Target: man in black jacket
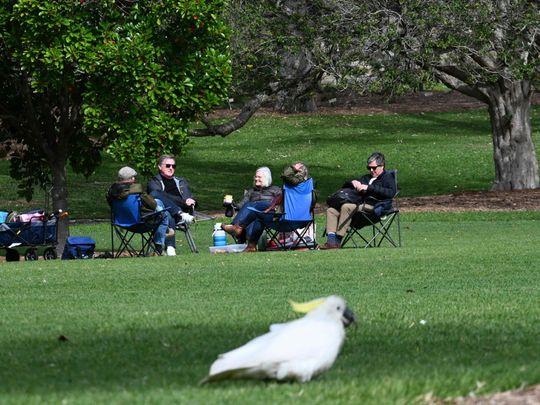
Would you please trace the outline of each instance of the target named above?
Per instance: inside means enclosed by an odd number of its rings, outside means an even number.
[[[350,225],[352,219],[352,215],[357,208],[357,204],[364,204],[364,211],[374,211],[376,215],[380,215],[384,210],[390,208],[391,204],[391,200],[396,194],[396,188],[395,181],[392,175],[385,171],[385,159],[383,154],[379,152],[373,152],[367,160],[367,167],[369,173],[359,178],[346,182],[342,188],[350,188],[355,190],[358,194],[357,203],[346,203],[341,206],[339,210],[335,208],[329,207],[327,211],[326,232],[327,231],[327,241],[320,249],[336,249],[340,247],[342,238],[346,233]]]
[[[168,155],[164,155],[160,157],[158,164],[159,173],[150,179],[147,186],[147,192],[155,198],[161,199],[175,219],[189,223],[193,222],[194,217],[189,212],[193,212],[196,202],[189,188],[188,182],[183,178],[174,175],[176,166],[175,157]]]

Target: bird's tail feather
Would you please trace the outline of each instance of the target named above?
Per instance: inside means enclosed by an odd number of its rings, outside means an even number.
[[[248,374],[252,367],[243,367],[245,368],[230,369],[214,374],[208,376],[199,382],[200,385],[208,383],[213,382],[219,381],[227,379],[233,379],[237,378],[242,377]]]

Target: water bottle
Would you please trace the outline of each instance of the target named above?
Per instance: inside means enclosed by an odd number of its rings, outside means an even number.
[[[226,246],[227,244],[226,235],[225,231],[221,228],[221,223],[217,223],[214,225],[213,238],[213,242],[214,246]]]

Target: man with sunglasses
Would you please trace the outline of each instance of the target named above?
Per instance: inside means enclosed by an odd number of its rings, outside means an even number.
[[[181,177],[175,176],[176,165],[174,156],[168,155],[163,155],[159,158],[158,165],[159,173],[150,179],[147,186],[147,192],[155,198],[161,199],[177,223],[191,223],[195,219],[192,215],[196,202],[190,190],[187,180]],[[171,251],[166,253],[172,253],[172,248]]]
[[[354,203],[344,203],[339,210],[330,206],[327,210],[327,219],[326,223],[327,241],[320,249],[335,249],[340,248],[342,239],[349,227],[353,216],[357,209],[358,204],[364,203],[364,209],[373,211],[377,214],[387,208],[396,193],[395,181],[391,174],[385,172],[385,159],[383,154],[379,152],[374,152],[369,157],[367,161],[367,169],[369,173],[356,179],[346,182],[342,188],[350,188],[355,190],[358,195],[358,200]],[[379,202],[374,205],[369,205],[371,196]]]

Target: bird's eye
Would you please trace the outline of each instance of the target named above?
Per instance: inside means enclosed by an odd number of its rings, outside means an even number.
[[[337,309],[338,311],[342,309],[341,308],[340,306],[337,306]]]

